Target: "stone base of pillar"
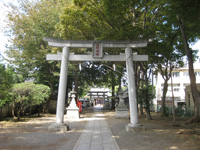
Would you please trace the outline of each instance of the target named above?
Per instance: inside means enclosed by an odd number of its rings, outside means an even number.
[[[145,127],[143,125],[139,124],[135,124],[129,123],[129,124],[125,126],[125,128],[126,132],[130,132],[141,131],[146,131]]]
[[[68,125],[65,123],[54,123],[50,125],[48,129],[49,132],[65,132],[69,130],[69,125]]]
[[[79,114],[79,108],[77,107],[73,107],[75,108],[68,107],[67,109],[66,107],[67,113],[66,118],[69,119],[79,119],[80,115]]]
[[[115,118],[118,119],[129,119],[129,115],[128,110],[127,108],[116,108],[115,111],[116,109],[116,113]]]

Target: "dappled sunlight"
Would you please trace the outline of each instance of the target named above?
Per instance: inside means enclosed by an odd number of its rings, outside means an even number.
[[[173,150],[175,150],[180,149],[176,146],[172,146],[168,149]]]
[[[68,122],[81,122],[95,120],[102,120],[106,118],[91,117],[90,118],[88,117],[84,118],[76,119],[65,119],[66,124]]]
[[[111,136],[116,139],[120,138],[120,136]]]
[[[106,115],[102,114],[94,114],[94,116],[97,116],[102,117],[103,116],[104,117]]]
[[[13,139],[17,139],[26,140],[26,138],[24,137],[16,137]]]
[[[85,118],[83,119],[89,121],[92,120],[104,120],[106,118],[98,118],[92,117],[94,118]]]
[[[169,130],[163,129],[153,129],[153,131],[158,132],[169,132]]]
[[[40,118],[29,120],[26,124],[25,122],[21,123],[17,122],[11,123],[13,125],[5,126],[1,125],[0,130],[0,149],[11,149],[15,150],[28,149],[45,149],[43,150],[52,149],[56,149],[65,145],[73,147],[74,146],[76,141],[79,137],[82,132],[87,121],[75,122],[70,122],[70,130],[66,132],[49,132],[48,129],[49,125],[53,122],[55,123],[55,117],[53,118],[46,118],[40,117]]]
[[[166,126],[167,119],[159,121],[141,122],[146,129],[145,131],[129,132],[125,132],[125,126],[131,121],[128,119],[115,119],[115,111],[101,110],[89,110],[84,112],[80,113],[80,119],[75,119],[73,120],[64,118],[65,123],[69,125],[69,130],[66,132],[48,132],[48,128],[51,123],[55,123],[56,120],[55,115],[52,117],[47,116],[47,117],[34,118],[29,120],[26,122],[12,122],[6,126],[0,123],[0,141],[16,141],[13,144],[4,142],[3,145],[10,145],[14,147],[21,144],[20,148],[24,147],[28,149],[27,145],[23,144],[27,139],[29,143],[33,148],[36,141],[40,147],[44,148],[44,144],[47,148],[48,145],[55,144],[54,147],[56,150],[56,145],[61,144],[61,143],[68,146],[71,143],[73,143],[71,147],[73,147],[84,131],[84,139],[81,141],[84,142],[92,139],[97,142],[99,141],[98,135],[101,135],[104,142],[109,142],[113,139],[115,139],[121,149],[133,149],[133,145],[135,149],[147,148],[152,149],[157,149],[180,150],[184,148],[189,150],[192,147],[198,146],[199,134],[200,130],[197,125],[192,128],[180,126],[175,127],[168,124]],[[111,130],[112,134],[108,140],[107,138],[108,130],[105,131],[99,130],[99,127],[104,124],[108,124]],[[88,122],[93,122],[89,128],[93,128],[93,131],[86,129],[86,126],[90,123]],[[155,146],[155,142],[159,142],[160,143]],[[92,135],[92,138],[87,138]],[[96,126],[95,128],[92,126]],[[0,145],[3,143],[1,142]]]

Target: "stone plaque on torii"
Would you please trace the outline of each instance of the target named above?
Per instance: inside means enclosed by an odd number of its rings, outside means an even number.
[[[132,48],[139,48],[146,47],[149,40],[122,41],[101,41],[81,40],[77,41],[75,40],[63,40],[48,38],[43,38],[45,39],[43,40],[48,42],[49,46],[59,47],[63,47],[62,53],[54,54],[47,54],[46,60],[60,60],[61,62],[61,66],[59,83],[58,94],[56,114],[56,122],[51,126],[58,128],[58,126],[66,126],[66,124],[64,124],[64,110],[66,94],[67,79],[68,69],[68,61],[126,61],[126,67],[128,78],[128,88],[129,98],[130,118],[130,122],[126,127],[127,132],[130,128],[138,127],[138,123],[137,104],[136,96],[135,81],[133,65],[133,61],[148,61],[148,55],[138,55],[134,53],[132,53]],[[70,49],[71,48],[93,48],[93,54],[91,55],[83,55],[81,54],[77,55],[73,53],[69,53]],[[125,55],[124,53],[119,55],[103,55],[103,48],[125,48]]]

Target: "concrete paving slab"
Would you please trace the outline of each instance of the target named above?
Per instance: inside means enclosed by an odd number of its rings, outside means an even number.
[[[96,117],[98,118],[96,118],[89,120],[85,127],[85,128],[75,146],[73,150],[120,150],[118,145],[113,137],[112,133],[108,124],[105,119],[102,118],[102,115],[104,114],[97,114],[93,115]],[[101,116],[101,118],[99,118],[96,116]]]
[[[84,144],[78,145],[77,150],[89,150],[90,148],[90,143],[88,144]]]

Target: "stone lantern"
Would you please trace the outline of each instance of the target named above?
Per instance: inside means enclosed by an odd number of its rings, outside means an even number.
[[[75,98],[76,96],[75,97],[76,91],[73,90],[70,92],[72,100],[71,101],[69,106],[68,107],[67,109],[66,107],[67,113],[67,118],[70,119],[79,119],[79,109],[76,104]]]
[[[125,119],[129,119],[128,108],[125,106],[123,98],[123,92],[121,89],[118,93],[119,97],[119,103],[117,108],[116,109],[116,118],[120,118],[123,119],[121,118]]]

